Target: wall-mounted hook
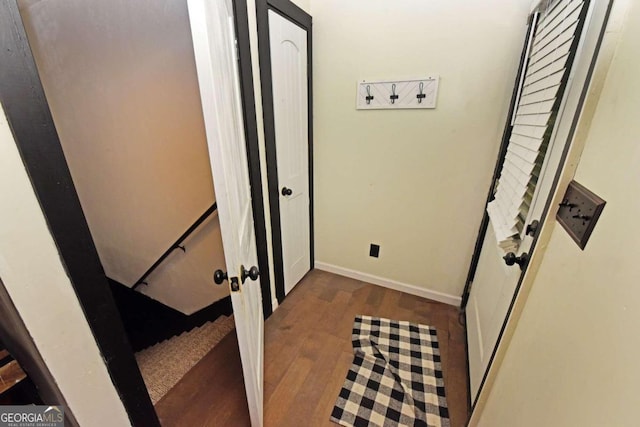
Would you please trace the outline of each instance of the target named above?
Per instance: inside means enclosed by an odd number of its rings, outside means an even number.
[[[570,203],[568,199],[564,199],[559,205],[559,207],[568,207],[570,212],[571,212],[573,208],[577,207],[577,205],[573,203]]]
[[[423,93],[424,87],[424,82],[420,82],[419,85],[419,92],[416,96],[417,100],[418,98],[418,103],[422,104],[422,100],[427,96]]]
[[[374,96],[371,95],[370,89],[370,85],[368,85],[366,86],[367,96],[365,97],[367,105],[369,105],[372,99],[373,101],[374,97]]]
[[[392,95],[390,96],[391,104],[395,104],[395,100],[398,99],[399,96],[396,93],[396,83],[392,84]]]

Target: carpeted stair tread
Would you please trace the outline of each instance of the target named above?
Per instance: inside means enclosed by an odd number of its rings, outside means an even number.
[[[136,358],[152,401],[155,404],[203,357],[225,336],[234,328],[233,316],[229,317],[221,316],[213,322],[208,322],[201,326],[159,343],[137,353]]]

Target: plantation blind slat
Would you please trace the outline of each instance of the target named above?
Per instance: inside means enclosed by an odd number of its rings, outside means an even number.
[[[511,135],[494,198],[488,205],[487,209],[498,245],[506,251],[517,251],[542,167],[561,98],[567,79],[570,66],[571,50],[575,44],[576,33],[584,4],[584,0],[556,0],[549,3],[545,11],[540,13],[533,36],[526,66],[522,73],[520,95],[513,120]]]

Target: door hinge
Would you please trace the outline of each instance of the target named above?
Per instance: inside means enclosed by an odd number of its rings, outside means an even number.
[[[236,61],[240,62],[239,61],[239,55],[238,40],[236,39],[234,39],[235,53],[236,57]]]

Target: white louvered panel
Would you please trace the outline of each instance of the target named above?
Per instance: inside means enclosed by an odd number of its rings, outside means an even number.
[[[561,57],[550,63],[546,66],[531,74],[527,76],[527,78],[531,84],[535,83],[547,77],[556,73],[564,70],[568,56],[568,54]]]
[[[512,188],[507,185],[505,185],[495,197],[502,211],[504,216],[515,220],[522,198],[526,193],[527,187],[516,183],[516,187]]]
[[[547,11],[536,31],[536,38],[544,34],[545,30],[547,30],[551,27],[557,24],[559,19],[565,20],[563,19],[577,8],[581,8],[584,0],[574,0],[572,1],[559,1]]]
[[[570,1],[560,1],[554,2],[554,4],[547,8],[543,15],[544,15],[544,19],[541,23],[536,29],[536,36],[537,36],[550,26],[556,23],[559,16],[566,16],[567,11],[572,11],[576,6],[580,7],[584,0],[572,0]]]
[[[542,139],[532,138],[516,134],[512,134],[510,140],[510,145],[519,145],[523,147],[533,151],[538,152],[542,143]]]
[[[512,179],[504,183],[498,190],[495,196],[501,205],[505,212],[511,210],[513,204],[516,209],[519,204],[518,198],[520,198],[526,194],[527,186],[520,183],[517,178],[511,177]]]
[[[501,216],[500,208],[493,202],[489,203],[487,210],[492,221],[492,225],[494,226],[494,231],[496,235],[496,239],[500,242],[507,241],[510,237],[518,234],[518,231],[516,227],[509,227],[505,222]]]
[[[501,182],[500,188],[499,188],[497,194],[496,192],[496,197],[500,196],[502,193],[506,193],[510,199],[511,194],[516,194],[520,192],[523,186],[518,178],[509,172],[507,171],[504,175],[504,183]]]
[[[565,33],[540,49],[540,50],[533,52],[530,60],[532,64],[542,60],[550,55],[554,55],[552,60],[555,60],[569,51],[571,46],[571,43],[574,37],[572,33]]]
[[[519,125],[542,126],[546,126],[547,122],[551,115],[551,113],[546,113],[542,114],[520,114],[516,116],[515,124]]]
[[[570,43],[565,43],[557,47],[555,51],[548,51],[548,50],[544,53],[539,53],[542,51],[537,51],[538,55],[534,58],[533,55],[530,59],[530,62],[527,71],[527,75],[532,74],[547,66],[551,63],[562,58],[564,56],[568,54],[570,50]]]
[[[521,172],[524,178],[522,182],[526,185],[535,165],[535,163],[528,162],[518,156],[514,155],[512,152],[508,151],[505,157],[509,164],[509,167],[514,167],[517,171]]]
[[[564,68],[569,55],[568,51],[561,55],[559,52],[555,52],[555,55],[550,55],[543,59],[530,66],[527,71],[527,76],[539,73],[547,74],[551,74],[559,69]],[[547,73],[544,73],[544,71],[553,67],[557,69]]]
[[[518,108],[518,113],[523,115],[530,114],[539,114],[550,113],[552,109],[555,99],[551,99],[553,100],[539,102],[537,103],[525,105],[521,105],[519,109]]]
[[[512,130],[494,200],[490,202],[487,208],[500,248],[512,250],[517,246],[532,200],[548,141],[544,139],[560,93],[561,86],[569,65],[568,60],[580,19],[584,0],[558,0],[550,6],[540,19],[534,37],[527,67],[522,84],[521,95],[514,117]]]
[[[509,210],[511,205],[513,204],[512,200],[513,200],[517,197],[522,197],[526,192],[526,185],[523,185],[516,179],[512,175],[508,181],[507,179],[498,191],[495,196],[502,204],[505,211]]]
[[[553,89],[548,89],[543,91],[537,92],[527,95],[521,97],[520,105],[522,106],[552,100],[556,98],[557,90]]]
[[[519,125],[514,125],[513,131],[519,135],[521,135],[533,138],[541,139],[544,135],[546,128],[537,126]]]
[[[578,22],[581,10],[580,4],[577,7],[566,11],[552,23],[546,27],[536,36],[537,38],[536,43],[534,43],[534,51],[538,51],[553,40],[565,34],[575,34],[575,27]]]
[[[581,8],[577,7],[563,20],[558,20],[557,23],[549,26],[538,36],[541,37],[536,45],[534,45],[534,51],[539,50],[539,47],[542,47],[563,34],[569,33],[574,34],[575,32],[575,26],[578,24]]]
[[[519,199],[514,195],[504,194],[500,197],[496,197],[493,202],[499,214],[502,227],[509,230],[517,226],[518,222],[519,208],[519,204],[521,204],[521,199]]]
[[[500,216],[500,221],[502,225],[506,228],[511,228],[516,225],[517,221],[512,214],[510,199],[510,195],[503,194],[500,198],[496,196],[494,203]]]
[[[492,203],[495,207],[495,209],[498,215],[498,220],[500,223],[500,227],[496,227],[505,230],[517,230],[516,228],[517,220],[513,218],[506,208],[500,204],[501,200],[496,198]]]
[[[538,151],[533,151],[523,147],[517,144],[510,144],[508,148],[508,152],[510,152],[519,157],[525,161],[532,163],[534,163],[538,155]]]
[[[536,53],[535,60],[532,59],[532,71],[526,76],[529,77],[538,72],[543,71],[547,68],[552,67],[558,60],[565,64],[574,37],[567,38],[563,36],[562,38],[556,39]],[[557,70],[565,67],[560,66],[556,66]],[[552,72],[548,72],[545,74],[552,74]]]
[[[531,170],[527,171],[522,169],[512,158],[514,156],[508,156],[508,158],[505,158],[504,168],[506,168],[508,172],[515,178],[516,178],[519,184],[526,187],[528,183],[529,177],[530,179]]]
[[[524,87],[523,91],[523,95],[525,95],[551,88],[558,88],[564,75],[564,69],[561,71],[556,73],[539,80],[537,82],[528,84]]]

